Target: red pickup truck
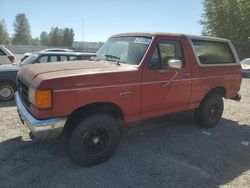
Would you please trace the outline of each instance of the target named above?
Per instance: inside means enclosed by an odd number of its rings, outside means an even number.
[[[123,126],[128,123],[182,111],[193,110],[195,122],[203,127],[210,128],[216,126],[220,120],[223,112],[223,98],[228,99],[240,100],[239,92],[242,78],[242,71],[237,54],[231,42],[225,39],[196,36],[191,36],[180,34],[156,33],[127,33],[111,36],[91,60],[83,62],[43,64],[25,66],[18,72],[18,91],[15,95],[16,102],[21,121],[27,125],[35,136],[45,139],[58,137],[63,134],[65,138],[65,144],[68,155],[74,162],[82,166],[89,166],[99,164],[109,159],[117,147]]]

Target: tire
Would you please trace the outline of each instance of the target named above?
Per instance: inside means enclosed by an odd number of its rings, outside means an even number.
[[[16,91],[16,87],[13,83],[7,82],[0,82],[0,100],[3,101],[7,101],[13,99],[15,91]]]
[[[110,116],[103,114],[95,114],[97,115],[92,115],[82,120],[79,121],[73,130],[67,132],[65,136],[65,141],[66,151],[70,159],[75,163],[81,166],[86,167],[97,165],[102,163],[108,160],[112,155],[115,151],[119,143],[120,137],[120,129],[115,119]]]
[[[201,103],[199,108],[195,110],[194,115],[194,119],[197,124],[205,128],[212,128],[216,126],[219,122],[221,118],[223,113],[224,105],[223,100],[221,96],[217,94],[214,94],[207,96]]]

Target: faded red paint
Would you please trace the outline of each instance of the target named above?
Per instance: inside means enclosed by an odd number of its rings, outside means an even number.
[[[202,67],[197,64],[195,56],[187,37],[179,34],[147,33],[139,33],[135,34],[125,34],[116,36],[136,36],[153,36],[154,40],[143,61],[139,66],[121,66],[100,62],[75,62],[64,64],[56,63],[52,65],[35,65],[24,67],[19,73],[19,78],[35,88],[46,89],[53,89],[53,108],[49,110],[40,110],[31,105],[29,109],[34,116],[40,119],[68,116],[77,109],[86,105],[99,102],[110,102],[120,107],[124,114],[125,122],[131,122],[139,120],[197,108],[204,97],[211,89],[220,86],[226,88],[226,98],[231,98],[237,95],[239,91],[242,77],[240,65],[236,66]],[[185,62],[185,66],[179,70],[168,70],[160,72],[159,70],[149,70],[147,66],[157,44],[160,39],[176,39],[180,41],[183,47]],[[120,95],[125,92],[130,92],[132,95],[124,96]]]

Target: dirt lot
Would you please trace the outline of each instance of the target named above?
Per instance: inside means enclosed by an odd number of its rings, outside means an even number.
[[[19,121],[13,101],[0,104],[0,188],[9,187],[200,187],[249,187],[250,183],[250,87],[250,79],[243,81],[241,93],[242,97],[241,103],[229,100],[225,100],[225,109],[223,117],[218,127],[208,130],[198,127],[192,122],[192,112],[178,114],[160,118],[137,124],[128,130],[122,139],[118,149],[110,161],[98,166],[89,168],[81,168],[73,164],[67,157],[63,149],[62,140],[46,141],[41,141],[37,139],[31,140],[28,135],[28,131]]]

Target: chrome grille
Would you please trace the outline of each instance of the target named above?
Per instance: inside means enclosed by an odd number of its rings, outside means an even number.
[[[18,80],[18,92],[21,97],[27,106],[28,106],[29,102],[28,101],[28,87],[24,82],[19,79]]]

